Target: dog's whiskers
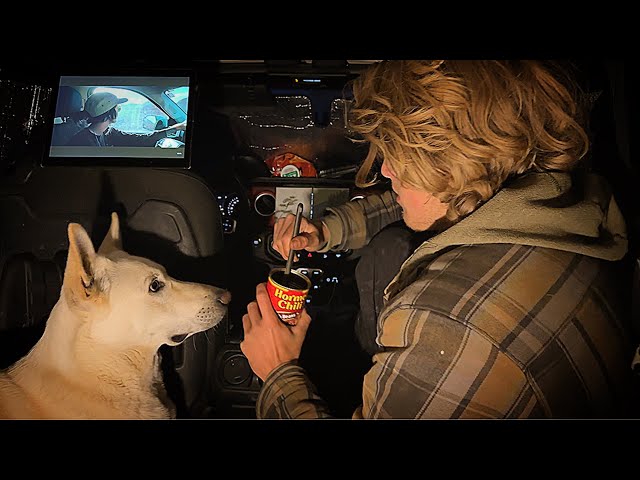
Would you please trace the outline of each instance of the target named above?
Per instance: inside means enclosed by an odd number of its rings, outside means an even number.
[[[206,339],[208,344],[213,344],[213,343],[209,338],[207,334],[207,330],[204,331],[205,337]],[[215,329],[217,325],[215,326],[214,326],[212,330]]]

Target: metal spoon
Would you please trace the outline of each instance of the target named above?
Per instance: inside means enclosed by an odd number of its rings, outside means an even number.
[[[303,209],[303,203],[298,203],[296,214],[292,239],[299,235],[299,231]],[[286,265],[285,271],[285,275],[290,275],[291,267],[293,262],[295,251],[291,247],[289,254]]]

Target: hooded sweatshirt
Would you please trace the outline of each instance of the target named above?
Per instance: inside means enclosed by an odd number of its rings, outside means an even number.
[[[376,342],[381,348],[363,382],[362,406],[355,411],[352,418],[607,418],[628,416],[632,384],[630,365],[633,352],[627,319],[623,317],[615,265],[627,252],[626,224],[605,181],[597,176],[560,173],[529,173],[506,183],[500,191],[470,215],[422,243],[405,262],[385,290],[385,304],[377,322]],[[362,248],[379,230],[402,217],[393,192],[386,192],[330,209],[323,220],[330,234],[323,251]],[[324,418],[332,415],[297,360],[280,365],[266,378],[256,406],[259,418]]]

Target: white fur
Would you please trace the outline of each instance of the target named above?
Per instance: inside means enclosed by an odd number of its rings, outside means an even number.
[[[167,396],[162,379],[158,349],[164,344],[177,345],[172,336],[197,333],[211,328],[225,317],[230,296],[225,290],[207,285],[178,281],[168,276],[163,267],[147,259],[129,255],[121,249],[118,217],[114,212],[110,229],[97,254],[84,228],[77,224],[69,224],[70,246],[62,292],[48,319],[44,334],[29,353],[0,375],[0,418],[101,419],[161,419],[175,417],[175,407]],[[154,278],[165,285],[157,292],[150,292],[149,287]]]

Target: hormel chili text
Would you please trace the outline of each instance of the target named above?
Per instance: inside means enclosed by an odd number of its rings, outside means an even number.
[[[284,322],[290,325],[296,325],[300,313],[304,308],[307,295],[312,282],[304,275],[296,271],[292,271],[286,276],[284,268],[276,268],[271,271],[268,278],[267,288],[272,306]]]

